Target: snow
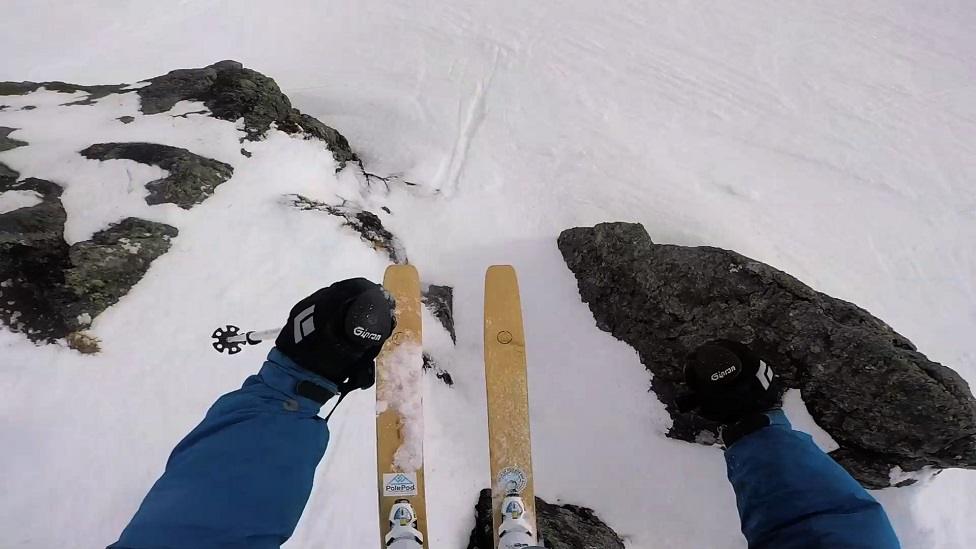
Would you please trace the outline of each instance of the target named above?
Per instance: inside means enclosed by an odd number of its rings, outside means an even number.
[[[1,160],[23,178],[34,177],[54,181],[66,186],[61,198],[67,214],[65,237],[69,244],[90,239],[94,233],[131,216],[178,226],[186,213],[174,204],[147,205],[145,199],[148,193],[144,184],[168,176],[167,170],[127,160],[98,161],[84,158],[77,153],[95,143],[143,141],[185,148],[198,154],[234,165],[242,161],[239,139],[245,134],[236,130],[234,123],[199,115],[177,116],[189,112],[208,110],[202,103],[184,101],[175,105],[172,112],[149,116],[140,114],[138,96],[134,94],[111,95],[99,100],[92,106],[66,106],[65,103],[83,98],[84,94],[65,94],[49,91],[39,91],[28,95],[4,97],[3,102],[15,108],[27,105],[38,106],[35,110],[2,112],[2,124],[19,130],[12,136],[31,145],[4,152]],[[127,125],[117,119],[123,116],[133,116],[135,120]]]
[[[790,389],[784,396],[782,408],[787,415],[794,429],[802,431],[811,435],[815,443],[822,451],[829,452],[837,449],[841,446],[825,431],[817,424],[807,409],[802,397],[801,391],[796,389]]]
[[[24,190],[13,190],[0,193],[0,214],[7,213],[18,209],[30,207],[40,204],[43,200],[40,194],[34,191]]]
[[[423,365],[423,348],[419,345],[407,343],[399,345],[387,356],[389,376],[383,387],[378,387],[376,415],[391,409],[400,417],[401,432],[403,439],[400,446],[395,452],[393,464],[396,471],[411,472],[419,470],[423,465],[424,416],[422,399]]]
[[[334,280],[357,275],[380,280],[386,261],[331,215],[291,210],[280,197],[294,192],[329,203],[350,199],[383,217],[427,282],[455,286],[457,346],[435,343],[457,384],[450,389],[428,375],[425,381],[425,462],[432,548],[465,546],[477,491],[489,484],[481,354],[481,307],[484,267],[511,262],[519,271],[526,328],[536,489],[547,500],[590,506],[635,548],[743,548],[720,451],[666,439],[668,415],[648,391],[649,376],[633,350],[597,329],[554,245],[564,228],[610,220],[642,221],[656,242],[727,247],[788,271],[817,289],[868,308],[917,344],[922,351],[976,382],[976,356],[968,343],[976,328],[976,88],[973,84],[976,6],[964,0],[768,1],[687,2],[671,0],[404,3],[297,0],[277,11],[257,2],[200,0],[172,5],[141,0],[121,6],[82,0],[43,11],[24,1],[7,6],[0,80],[59,80],[91,84],[134,82],[172,70],[234,58],[275,78],[298,108],[340,129],[372,171],[417,184],[367,185],[351,169],[334,176],[334,160],[316,144],[274,132],[241,157],[239,125],[189,113],[204,109],[193,103],[152,117],[139,114],[134,94],[108,96],[93,106],[60,107],[83,96],[48,92],[1,98],[0,124],[31,145],[0,153],[0,160],[27,177],[44,177],[65,185],[66,237],[73,243],[130,214],[178,226],[180,235],[127,297],[94,320],[91,332],[101,340],[102,354],[84,357],[59,345],[38,347],[0,329],[0,485],[0,546],[100,546],[113,541],[163,467],[169,451],[216,399],[258,368],[265,345],[228,358],[208,347],[212,328],[232,322],[249,330],[282,324],[293,302]],[[374,392],[356,392],[331,419],[332,440],[303,520],[288,547],[363,547],[378,536],[373,436]],[[955,548],[972,545],[976,472],[948,471],[915,486],[878,492],[905,547]],[[235,166],[235,176],[195,209],[145,205],[143,185],[163,172],[127,161],[96,162],[75,154],[92,143],[135,139],[182,147]],[[786,403],[795,424],[816,431],[796,393]]]

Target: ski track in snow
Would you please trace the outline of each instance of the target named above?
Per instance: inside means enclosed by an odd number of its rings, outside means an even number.
[[[526,333],[536,490],[546,500],[590,506],[635,548],[745,548],[720,452],[667,439],[668,413],[647,391],[649,376],[633,350],[597,329],[554,245],[560,229],[610,220],[642,221],[656,242],[730,248],[785,270],[817,289],[862,305],[914,341],[921,350],[976,383],[976,356],[968,344],[976,327],[976,117],[976,6],[966,0],[734,1],[707,4],[670,0],[439,2],[415,4],[297,0],[271,13],[255,0],[183,2],[178,8],[142,0],[120,7],[84,0],[47,10],[11,5],[1,80],[56,80],[92,84],[128,82],[232,57],[276,79],[297,107],[342,131],[374,174],[395,174],[418,187],[366,188],[351,170],[332,176],[333,160],[313,144],[274,133],[266,142],[245,145],[255,156],[242,158],[235,125],[189,114],[202,106],[188,103],[162,115],[140,116],[131,96],[111,96],[91,107],[59,107],[73,96],[49,93],[0,98],[0,126],[23,128],[11,135],[32,145],[0,153],[0,160],[27,176],[64,183],[68,240],[77,241],[126,215],[176,224],[181,234],[126,298],[96,319],[93,331],[103,342],[103,355],[83,358],[59,346],[36,347],[0,329],[0,476],[9,496],[0,501],[0,546],[101,547],[113,541],[163,467],[169,450],[201,417],[212,401],[258,368],[264,347],[228,359],[212,353],[207,338],[214,327],[230,321],[259,328],[281,323],[293,302],[332,280],[356,275],[381,280],[385,260],[332,217],[283,207],[280,195],[298,192],[327,203],[339,196],[393,212],[382,220],[400,239],[425,282],[454,286],[457,346],[425,311],[425,347],[454,375],[454,389],[426,377],[424,441],[430,539],[434,549],[465,547],[478,491],[489,484],[481,346],[482,277],[488,264],[513,263],[519,270]],[[376,543],[377,528],[373,391],[352,394],[331,419],[331,443],[305,513],[288,547],[361,547]],[[906,547],[953,548],[972,545],[976,472],[948,470],[913,487],[877,491]],[[144,185],[160,172],[128,161],[95,162],[75,153],[94,142],[151,140],[231,163],[236,175],[193,211],[144,204]],[[795,421],[827,449],[834,443],[803,412],[802,396],[792,392],[786,405]],[[113,120],[123,114],[137,117],[128,127]],[[315,235],[287,247],[294,234]]]

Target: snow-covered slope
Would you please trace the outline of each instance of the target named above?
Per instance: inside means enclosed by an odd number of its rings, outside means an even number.
[[[387,258],[368,248],[336,218],[288,208],[280,196],[294,192],[329,202],[351,198],[393,212],[383,220],[397,234],[426,282],[455,286],[458,346],[443,345],[442,357],[457,382],[453,390],[428,379],[427,463],[432,547],[464,547],[478,490],[488,484],[481,363],[481,288],[484,266],[509,262],[519,267],[528,339],[537,490],[544,498],[590,506],[635,548],[744,547],[720,452],[664,439],[668,415],[647,391],[648,375],[630,348],[596,329],[554,244],[562,228],[608,220],[640,220],[657,242],[728,247],[786,270],[823,292],[857,302],[913,340],[926,353],[976,383],[976,358],[968,339],[976,329],[976,167],[975,6],[966,0],[829,2],[539,1],[401,3],[293,1],[274,7],[256,1],[106,2],[87,0],[38,9],[36,1],[5,5],[1,80],[58,80],[94,84],[126,82],[232,57],[275,78],[298,107],[344,132],[374,174],[401,176],[418,186],[367,184],[352,169],[335,176],[332,156],[313,143],[275,133],[242,158],[235,125],[203,117],[140,117],[132,94],[87,107],[0,111],[0,126],[17,127],[18,116],[50,117],[11,135],[32,145],[0,154],[0,160],[27,176],[46,177],[66,185],[70,237],[78,240],[125,211],[179,227],[181,235],[126,298],[97,319],[92,331],[103,340],[104,353],[90,358],[56,346],[36,348],[20,336],[0,329],[0,486],[0,546],[96,547],[113,541],[164,464],[168,452],[218,395],[233,388],[261,362],[256,348],[229,360],[208,347],[209,331],[228,321],[259,328],[280,324],[294,301],[331,280],[359,274],[379,279]],[[304,518],[289,547],[366,547],[376,538],[371,392],[349,397],[332,421],[333,440]],[[143,203],[140,187],[159,173],[126,161],[99,164],[72,153],[92,143],[115,139],[121,115],[137,116],[126,132],[233,164],[236,174],[206,202],[189,211]],[[951,470],[920,486],[879,492],[906,547],[966,547],[975,539],[976,473]]]

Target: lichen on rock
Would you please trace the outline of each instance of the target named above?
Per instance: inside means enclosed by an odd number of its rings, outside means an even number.
[[[260,140],[273,125],[287,133],[302,133],[326,142],[340,168],[347,162],[358,160],[344,137],[334,129],[292,107],[290,100],[280,89],[274,80],[235,61],[225,60],[203,68],[177,70],[148,80],[149,85],[136,90],[141,99],[141,111],[145,114],[156,114],[169,111],[179,101],[202,101],[216,118],[231,121],[243,119],[245,132],[249,140]]]
[[[177,230],[169,225],[133,218],[129,218],[94,235],[92,239],[69,246],[63,238],[66,213],[60,201],[61,187],[51,182],[30,178],[11,184],[5,183],[4,189],[35,191],[43,200],[39,204],[0,214],[0,298],[4,304],[0,309],[0,320],[14,331],[22,332],[35,342],[51,342],[88,327],[94,318],[125,295],[143,276],[153,261],[169,249],[171,239],[177,235]]]
[[[63,304],[63,310],[68,325],[75,329],[86,327],[78,324],[78,318],[85,314],[95,317],[124,296],[144,275],[153,261],[170,249],[171,239],[178,235],[177,229],[165,224],[134,218],[127,218],[121,222],[94,234],[92,239],[74,244],[70,247],[69,254],[70,267],[64,273],[64,287],[75,299]]]

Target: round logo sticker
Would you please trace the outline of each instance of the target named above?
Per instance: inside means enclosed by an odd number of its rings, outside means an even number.
[[[500,472],[498,476],[497,483],[498,487],[508,493],[514,492],[520,494],[525,490],[527,483],[526,473],[517,467],[507,467]]]

